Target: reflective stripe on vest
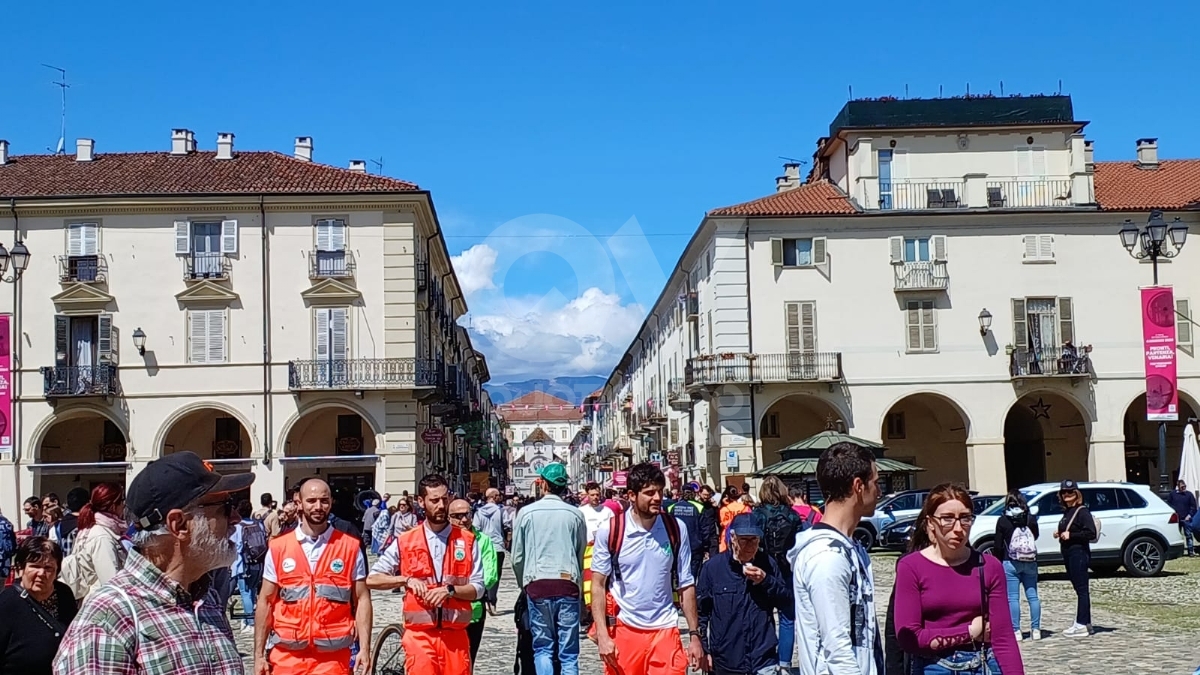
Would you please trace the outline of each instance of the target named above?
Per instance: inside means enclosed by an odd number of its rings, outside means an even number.
[[[301,544],[292,533],[274,539],[269,543],[277,579],[278,595],[272,607],[274,625],[269,645],[291,651],[299,651],[311,648],[321,651],[337,651],[349,648],[355,641],[355,622],[352,608],[354,567],[360,553],[358,540],[335,529],[311,570]]]
[[[410,578],[419,580],[431,587],[448,584],[457,586],[469,584],[474,564],[474,533],[454,525],[448,537],[440,581],[437,577],[426,537],[426,525],[403,533],[397,540],[402,573]],[[470,624],[472,616],[470,601],[449,597],[440,608],[434,608],[423,601],[414,593],[405,593],[403,611],[405,626],[410,629],[441,628],[464,628]]]

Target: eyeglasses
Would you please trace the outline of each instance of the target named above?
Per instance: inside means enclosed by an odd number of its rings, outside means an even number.
[[[229,519],[236,505],[236,500],[231,497],[224,500],[205,503],[201,503],[197,506],[201,508],[207,508],[217,506],[222,507],[222,512],[225,518]]]
[[[449,514],[449,518],[454,519],[467,519],[471,516],[469,512],[467,513],[457,513]]]
[[[975,515],[971,514],[965,514],[958,516],[948,515],[933,516],[933,519],[939,523],[943,528],[948,529],[952,528],[956,522],[961,524],[965,528],[969,528],[973,523],[975,519]]]

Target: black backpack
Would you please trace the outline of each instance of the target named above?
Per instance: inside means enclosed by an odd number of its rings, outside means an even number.
[[[786,561],[786,555],[794,544],[796,535],[803,527],[803,522],[795,511],[789,506],[771,505],[760,505],[755,511],[759,525],[763,532],[762,548],[776,561]]]
[[[242,546],[240,554],[246,566],[256,565],[261,566],[268,550],[266,534],[262,523],[251,519],[242,523]]]

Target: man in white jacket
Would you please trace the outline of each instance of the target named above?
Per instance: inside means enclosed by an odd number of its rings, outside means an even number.
[[[787,554],[793,569],[793,590],[796,606],[796,649],[800,674],[805,675],[880,675],[884,673],[882,643],[875,611],[873,575],[869,556],[862,546],[855,542],[852,535],[860,520],[874,512],[879,495],[877,468],[872,450],[848,442],[833,445],[822,453],[817,465],[817,480],[827,500],[821,523],[797,535],[795,545]]]

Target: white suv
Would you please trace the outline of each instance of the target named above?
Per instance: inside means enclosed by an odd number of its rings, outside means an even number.
[[[1091,545],[1092,570],[1101,573],[1111,573],[1123,565],[1131,576],[1144,577],[1160,574],[1167,560],[1182,556],[1184,548],[1183,539],[1178,526],[1178,515],[1146,485],[1129,483],[1090,482],[1079,484],[1085,503],[1101,524],[1100,540]],[[1052,537],[1062,517],[1063,509],[1058,500],[1059,483],[1044,483],[1021,489],[1032,513],[1036,517],[1040,532],[1037,541],[1039,565],[1063,564],[1059,542]],[[1003,499],[978,515],[970,532],[970,545],[984,552],[990,551],[994,544],[996,524],[1005,507]]]

